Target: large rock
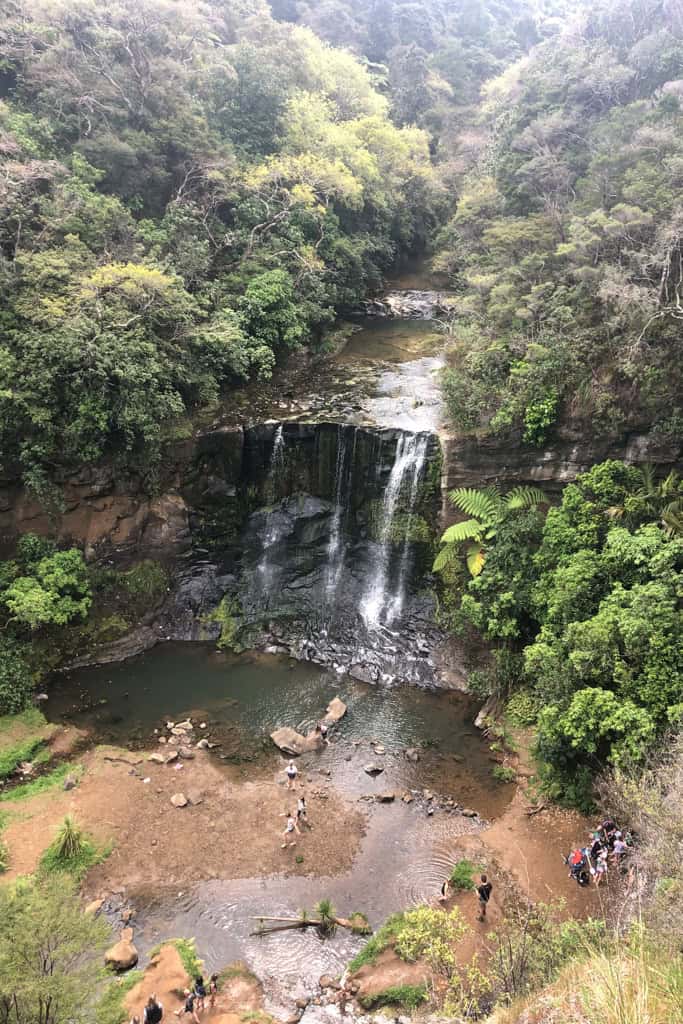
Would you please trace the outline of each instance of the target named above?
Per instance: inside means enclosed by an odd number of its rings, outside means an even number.
[[[177,808],[182,808],[188,805],[188,800],[183,793],[177,793],[172,795],[170,801],[173,806]]]
[[[291,756],[298,756],[304,753],[320,749],[323,741],[319,733],[311,732],[306,737],[289,727],[281,727],[270,734],[270,738],[282,752]]]
[[[105,964],[116,971],[124,971],[129,969],[137,964],[138,958],[138,952],[132,941],[133,935],[133,929],[128,927],[122,930],[120,940],[111,947],[105,954]]]
[[[333,724],[341,720],[347,712],[347,705],[336,695],[328,705],[324,719],[325,723],[329,724]]]

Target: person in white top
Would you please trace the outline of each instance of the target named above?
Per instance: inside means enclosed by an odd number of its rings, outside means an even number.
[[[292,790],[296,790],[296,779],[298,774],[298,770],[292,759],[288,764],[284,770],[287,778],[287,789]]]
[[[284,815],[287,819],[286,827],[282,835],[285,840],[281,845],[282,850],[288,846],[292,847],[296,845],[296,840],[292,839],[295,832],[299,835],[301,834],[297,824],[296,818],[289,811]]]

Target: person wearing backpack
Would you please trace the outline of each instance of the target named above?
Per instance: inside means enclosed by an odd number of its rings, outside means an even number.
[[[484,922],[486,915],[486,911],[493,887],[491,883],[487,880],[487,876],[483,874],[481,877],[481,884],[477,886],[477,892],[479,900],[480,915],[479,920]]]
[[[155,994],[151,994],[144,1009],[143,1020],[143,1024],[160,1024],[163,1017],[163,1006],[157,999]]]

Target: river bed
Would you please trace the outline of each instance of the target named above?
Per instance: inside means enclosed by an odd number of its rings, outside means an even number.
[[[334,938],[323,940],[314,931],[277,933],[266,937],[251,936],[257,914],[290,917],[324,897],[331,898],[341,915],[361,910],[376,928],[390,913],[433,898],[456,858],[458,838],[479,831],[481,822],[439,805],[439,796],[476,809],[482,819],[496,817],[507,807],[515,787],[498,784],[492,777],[487,745],[472,724],[477,705],[455,691],[428,692],[414,687],[369,685],[285,657],[250,653],[225,655],[204,644],[168,643],[127,662],[83,670],[55,682],[45,711],[50,719],[87,728],[95,740],[139,747],[152,744],[168,720],[177,721],[188,715],[207,724],[204,734],[222,743],[211,754],[240,760],[249,778],[262,778],[260,785],[272,787],[285,761],[267,737],[274,727],[288,725],[305,732],[313,726],[335,694],[346,703],[349,711],[332,734],[332,744],[320,753],[304,755],[298,762],[304,789],[317,792],[330,786],[367,812],[367,825],[350,871],[332,877],[305,874],[204,881],[173,895],[136,892],[136,943],[143,955],[169,935],[193,936],[209,971],[237,959],[244,960],[263,982],[270,1011],[290,1013],[295,999],[312,992],[321,973],[339,973],[363,941],[340,929]],[[324,803],[316,802],[313,829],[325,829]],[[374,778],[363,770],[368,761],[380,762],[384,771]],[[374,802],[374,795],[395,791],[396,801],[386,805]],[[427,788],[437,796],[433,815],[422,793]],[[417,764],[407,760],[404,751],[413,746],[420,752]],[[414,797],[409,805],[400,798],[406,791]],[[305,850],[305,833],[298,846]]]

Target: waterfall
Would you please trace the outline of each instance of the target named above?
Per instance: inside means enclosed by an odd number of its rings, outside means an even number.
[[[419,486],[426,461],[428,445],[428,435],[422,435],[418,437],[415,449],[415,458],[410,489],[409,500],[405,524],[405,529],[395,594],[388,609],[387,618],[387,624],[391,625],[401,615],[405,600],[407,583],[411,566],[411,539],[410,535]]]
[[[368,629],[376,629],[381,625],[383,614],[386,621],[394,618],[402,606],[409,565],[409,527],[415,504],[421,475],[425,463],[427,447],[427,437],[415,434],[401,434],[397,442],[394,461],[383,497],[379,538],[377,553],[369,568],[370,581],[361,602],[360,614]],[[406,528],[403,543],[397,588],[390,601],[389,592],[389,579],[392,548],[395,541],[393,530],[401,496],[408,487],[409,505],[406,511]]]
[[[350,486],[353,474],[357,433],[357,428],[353,427],[353,440],[349,451],[346,432],[341,424],[337,427],[337,446],[334,491],[334,501],[335,505],[330,528],[330,533],[327,551],[325,585],[328,604],[332,601],[343,572],[345,556],[345,545],[343,541],[343,530],[349,506]]]
[[[253,579],[257,596],[267,608],[274,580],[274,566],[272,558],[273,548],[281,538],[283,525],[276,513],[271,512],[267,519],[262,541],[262,552]],[[283,434],[283,424],[279,424],[273,436],[273,443],[269,463],[267,484],[275,500],[278,492],[278,485],[285,463],[285,442]]]

